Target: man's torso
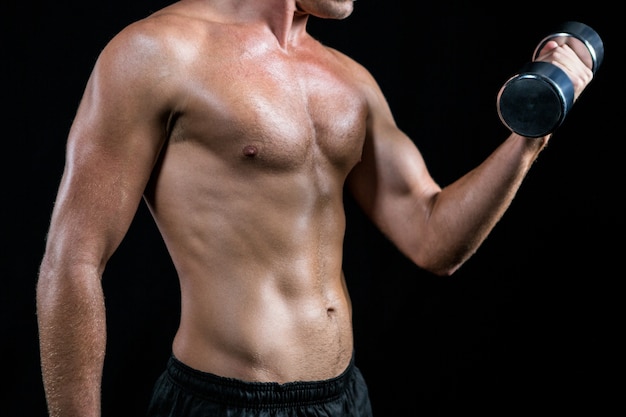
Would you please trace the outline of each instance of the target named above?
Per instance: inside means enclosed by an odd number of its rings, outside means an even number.
[[[191,38],[179,41],[178,72],[172,75],[177,84],[175,105],[168,122],[168,140],[145,195],[179,274],[182,294],[182,318],[173,346],[175,356],[191,367],[220,375],[258,381],[318,380],[333,377],[345,369],[352,354],[351,307],[342,272],[342,249],[345,226],[342,195],[344,179],[361,156],[367,119],[366,104],[350,71],[338,57],[311,39],[292,49],[280,48],[265,28],[194,23],[188,32]]]

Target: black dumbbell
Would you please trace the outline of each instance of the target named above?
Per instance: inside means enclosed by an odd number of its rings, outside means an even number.
[[[517,74],[513,76],[506,82],[498,93],[497,102],[498,114],[502,122],[512,131],[526,137],[541,137],[554,132],[562,123],[574,102],[574,87],[572,82],[563,70],[552,64],[545,62],[536,62],[540,52],[548,41],[554,40],[560,44],[568,44],[595,74],[603,59],[604,51],[603,42],[597,33],[587,25],[577,22],[566,22],[557,27],[555,31],[540,42],[533,55],[533,61],[524,65]]]

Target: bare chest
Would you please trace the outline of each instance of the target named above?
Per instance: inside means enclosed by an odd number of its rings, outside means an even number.
[[[206,71],[193,71],[185,82],[184,106],[173,126],[171,136],[173,141],[192,141],[222,158],[236,160],[254,160],[258,167],[276,170],[290,170],[305,166],[326,164],[346,173],[359,161],[365,136],[367,113],[365,101],[355,85],[345,75],[314,65],[288,65],[279,61],[246,62],[243,58]]]

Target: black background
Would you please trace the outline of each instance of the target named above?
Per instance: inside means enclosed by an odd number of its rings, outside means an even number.
[[[507,135],[494,107],[496,95],[503,82],[529,59],[537,43],[557,24],[570,19],[590,24],[604,40],[605,58],[594,79],[533,167],[508,212],[476,254],[452,278],[437,278],[412,265],[372,227],[347,196],[348,227],[345,244],[345,271],[353,299],[357,363],[367,379],[376,416],[431,416],[473,412],[482,415],[603,415],[602,408],[618,393],[609,376],[617,371],[622,331],[620,289],[624,248],[623,150],[623,83],[617,73],[623,69],[624,48],[617,18],[622,14],[596,2],[588,7],[601,17],[564,10],[549,13],[536,5],[516,6],[533,13],[487,16],[459,8],[424,10],[414,2],[358,0],[353,15],[344,21],[310,20],[310,31],[325,43],[346,52],[369,68],[385,91],[398,123],[419,146],[435,179],[444,186],[481,162]],[[0,391],[0,416],[45,417],[45,406],[40,375],[34,298],[36,278],[52,207],[63,166],[65,139],[89,73],[100,49],[120,28],[169,2],[162,0],[83,2],[74,1],[4,6],[2,19],[3,113],[3,189],[0,279],[0,353],[3,387]],[[174,270],[151,218],[142,204],[128,235],[106,269],[104,280],[109,331],[103,390],[103,416],[142,416],[155,378],[163,370],[178,319],[178,288]]]

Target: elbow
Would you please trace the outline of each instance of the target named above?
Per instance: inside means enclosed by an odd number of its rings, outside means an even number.
[[[457,271],[458,271],[461,265],[459,264],[453,264],[451,265],[428,265],[424,266],[418,265],[423,269],[427,271],[436,276],[445,278],[450,277]]]
[[[453,256],[449,254],[433,253],[422,253],[422,254],[411,257],[411,260],[420,268],[427,271],[432,274],[439,277],[450,277],[458,271],[468,258]]]
[[[101,285],[101,272],[97,264],[87,262],[77,261],[73,259],[62,258],[46,253],[43,258],[39,268],[36,286],[36,299],[38,304],[61,297],[76,293],[82,293],[87,290]]]

